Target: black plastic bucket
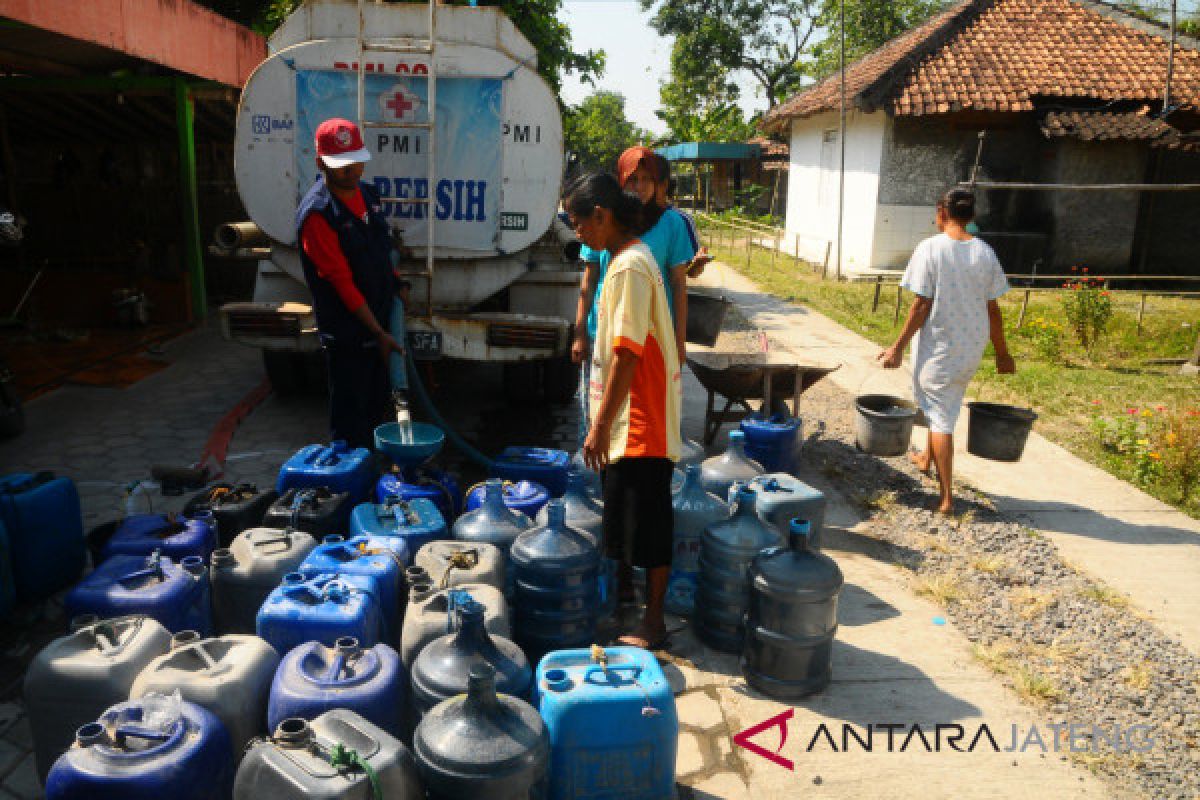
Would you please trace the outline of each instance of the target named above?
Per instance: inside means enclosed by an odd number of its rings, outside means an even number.
[[[969,416],[967,451],[973,455],[990,460],[1012,462],[1020,459],[1032,427],[1038,416],[1032,409],[982,402],[972,402],[968,404]]]
[[[689,289],[687,293],[688,299],[688,309],[686,329],[686,338],[687,342],[710,347],[715,344],[722,327],[724,318],[731,302],[721,294]]]
[[[918,411],[913,402],[897,397],[881,394],[858,395],[855,404],[857,413],[856,422],[856,442],[860,450],[873,455],[887,457],[896,456],[906,453],[910,442],[912,430]]]

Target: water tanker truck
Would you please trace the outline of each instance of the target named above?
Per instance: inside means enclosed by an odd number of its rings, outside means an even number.
[[[299,256],[294,217],[298,202],[316,177],[313,131],[323,120],[337,116],[360,122],[371,157],[363,179],[378,188],[399,246],[398,274],[411,283],[407,341],[416,358],[503,363],[506,390],[526,396],[541,386],[551,400],[569,397],[577,381],[568,353],[579,275],[563,252],[573,235],[556,215],[564,165],[562,119],[554,90],[536,73],[536,50],[499,9],[347,0],[309,0],[290,15],[268,41],[269,57],[257,67],[244,86],[236,122],[235,171],[237,187],[247,213],[265,239],[254,253],[270,254],[258,260],[253,302],[225,304],[219,312],[223,333],[229,339],[262,349],[268,375],[281,391],[311,368],[320,346]]]

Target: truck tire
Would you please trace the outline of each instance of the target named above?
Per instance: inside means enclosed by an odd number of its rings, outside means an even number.
[[[565,404],[571,402],[578,388],[580,377],[580,367],[572,362],[568,356],[545,360],[543,370],[543,392],[546,401],[553,404]]]
[[[540,392],[540,364],[535,361],[504,363],[502,377],[504,394],[510,404],[527,403],[538,399]]]
[[[297,395],[303,392],[307,383],[305,366],[302,360],[303,355],[298,352],[263,350],[263,362],[265,371],[275,393],[282,397],[289,397]]]

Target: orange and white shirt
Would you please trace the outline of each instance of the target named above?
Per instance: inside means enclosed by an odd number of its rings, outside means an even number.
[[[636,240],[612,258],[597,303],[598,319],[589,384],[590,409],[593,424],[618,350],[627,350],[638,357],[631,391],[613,419],[608,457],[610,462],[625,457],[660,457],[677,461],[680,455],[681,375],[672,319],[662,275],[649,248]]]

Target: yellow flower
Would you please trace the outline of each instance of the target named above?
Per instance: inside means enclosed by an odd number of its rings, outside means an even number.
[[[1142,411],[1142,416],[1145,417],[1152,417],[1153,415],[1153,411],[1149,409],[1146,409]]]
[[[1152,459],[1157,460],[1161,460],[1161,455],[1156,451],[1152,451],[1147,455]]]
[[[1137,444],[1141,446],[1148,446],[1150,442],[1149,441],[1148,439],[1139,439],[1138,441],[1137,439]]]
[[[1174,446],[1178,440],[1178,435],[1174,432],[1167,432],[1165,439],[1167,446]]]

